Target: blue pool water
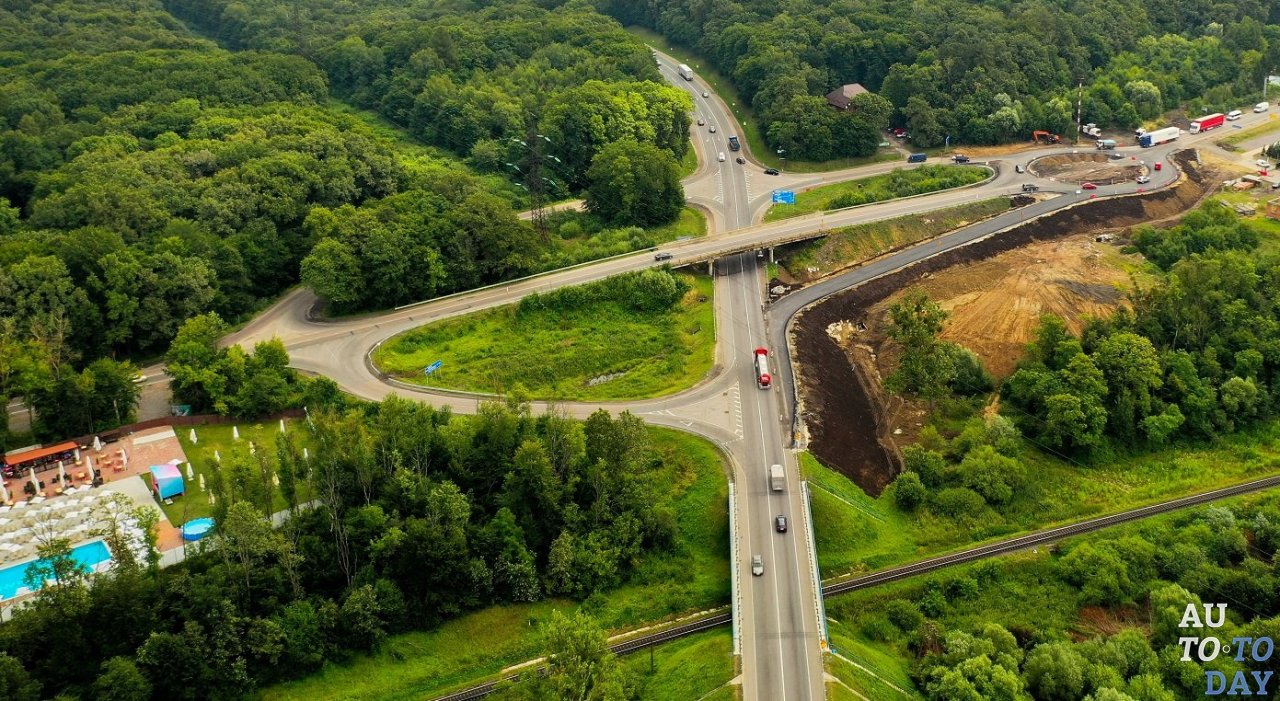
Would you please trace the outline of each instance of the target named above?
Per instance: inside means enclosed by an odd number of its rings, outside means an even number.
[[[8,599],[14,597],[19,588],[26,586],[24,580],[27,569],[36,562],[35,560],[0,569],[0,599]],[[72,558],[86,566],[91,572],[97,564],[110,560],[110,553],[102,540],[95,540],[73,548],[71,554]]]

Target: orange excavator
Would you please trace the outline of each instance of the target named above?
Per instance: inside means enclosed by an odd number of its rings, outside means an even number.
[[[1033,141],[1038,142],[1042,140],[1048,144],[1055,144],[1061,142],[1061,137],[1048,131],[1041,130],[1033,131]]]

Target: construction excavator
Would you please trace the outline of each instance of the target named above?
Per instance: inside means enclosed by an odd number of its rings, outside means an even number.
[[[1061,141],[1061,137],[1048,131],[1038,130],[1033,132],[1033,142],[1039,142],[1042,140],[1048,144],[1056,144]]]

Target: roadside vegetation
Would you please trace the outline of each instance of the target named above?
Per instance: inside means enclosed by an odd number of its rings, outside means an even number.
[[[1279,575],[1271,562],[1280,544],[1280,498],[1255,495],[1064,541],[1046,552],[1023,553],[972,564],[827,600],[834,654],[855,660],[873,673],[855,674],[852,665],[832,664],[837,676],[872,699],[915,698],[883,691],[883,678],[930,701],[1042,699],[1078,699],[1111,700],[1197,698],[1206,692],[1207,675],[1223,675],[1225,689],[1240,673],[1274,668],[1273,662],[1251,660],[1249,655],[1222,654],[1210,662],[1184,661],[1178,637],[1213,635],[1225,642],[1240,637],[1275,636],[1280,629],[1280,606],[1273,595]],[[1226,602],[1225,626],[1214,630],[1203,625],[1204,604]],[[1188,606],[1198,609],[1200,622],[1181,627]]]
[[[1061,319],[1047,315],[1013,374],[998,387],[998,412],[992,412],[991,382],[972,353],[940,338],[947,314],[924,295],[911,295],[891,306],[888,335],[902,350],[901,361],[885,378],[885,387],[930,408],[919,442],[902,449],[905,470],[879,498],[871,500],[845,479],[805,461],[816,483],[815,502],[819,559],[825,577],[877,568],[977,542],[1231,484],[1280,471],[1280,424],[1274,387],[1280,368],[1267,359],[1280,323],[1274,258],[1249,255],[1258,246],[1258,231],[1216,202],[1187,215],[1179,225],[1166,229],[1139,228],[1134,243],[1164,275],[1109,319],[1090,320],[1079,338],[1070,333]]]
[[[781,264],[791,279],[804,282],[821,278],[893,250],[928,239],[1008,211],[1011,206],[1009,198],[998,197],[931,212],[926,216],[910,215],[834,229],[821,239],[796,246],[780,256]],[[771,269],[770,276],[775,278],[777,273]]]
[[[382,344],[372,358],[381,371],[404,381],[425,386],[501,394],[517,390],[536,398],[586,400],[647,398],[692,387],[712,369],[715,350],[713,281],[705,277],[650,270],[526,298],[517,304],[435,323],[406,332]],[[440,369],[428,375],[422,370],[436,361],[442,361]]]
[[[706,236],[706,217],[694,207],[683,207],[674,222],[649,228],[633,227],[611,227],[591,212],[569,210],[550,213],[547,218],[548,231],[553,232],[549,251],[539,269],[540,273],[590,261],[653,247],[680,239]]]
[[[774,221],[822,211],[828,211],[950,189],[983,181],[991,176],[991,171],[985,168],[959,166],[926,165],[916,168],[894,170],[890,173],[816,187],[796,194],[796,204],[773,204],[765,214],[764,221]]]
[[[1232,151],[1236,150],[1235,146],[1239,144],[1265,134],[1280,130],[1280,120],[1269,120],[1261,125],[1247,129],[1236,130],[1220,139],[1215,142],[1218,145]]]
[[[655,46],[683,46],[735,82],[737,103],[750,106],[766,143],[752,149],[763,156],[784,148],[789,160],[826,160],[853,146],[841,136],[842,121],[856,118],[858,109],[834,110],[823,96],[834,87],[855,82],[886,100],[890,123],[907,129],[915,147],[928,148],[946,143],[993,144],[1026,141],[1037,128],[1066,135],[1074,124],[1080,77],[1087,75],[1081,100],[1083,119],[1106,128],[1129,129],[1184,106],[1186,115],[1231,110],[1257,101],[1268,66],[1280,65],[1280,19],[1268,3],[1251,0],[1218,15],[1194,12],[1148,13],[1142,0],[1122,0],[1106,11],[1037,0],[1011,8],[966,0],[941,0],[925,6],[909,3],[875,5],[874,10],[834,0],[724,6],[711,13],[700,0],[659,0],[643,3],[609,0],[599,6],[624,24],[645,26],[664,35]]]
[[[602,591],[579,601],[558,598],[535,602],[499,604],[457,617],[429,630],[390,635],[374,654],[358,655],[340,663],[327,665],[314,676],[265,689],[265,700],[306,698],[314,700],[419,698],[480,683],[503,668],[544,654],[542,628],[555,611],[584,613],[611,632],[621,632],[676,615],[724,605],[729,595],[727,484],[720,455],[709,442],[671,429],[646,428],[663,457],[680,461],[691,474],[678,480],[672,505],[678,521],[677,542],[671,554],[642,558],[630,583],[610,591]],[[671,683],[662,679],[681,673],[668,667],[657,676],[656,686]],[[721,643],[688,643],[700,650],[717,649]],[[726,653],[723,663],[731,665],[731,657]],[[680,652],[672,663],[688,656]],[[715,660],[700,662],[713,668]],[[665,646],[656,653],[660,662]]]

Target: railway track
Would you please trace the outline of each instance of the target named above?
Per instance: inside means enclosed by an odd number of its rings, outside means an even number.
[[[690,621],[655,633],[642,636],[610,645],[611,652],[622,655],[731,623],[732,618],[730,613],[721,613]],[[519,675],[512,674],[493,681],[460,691],[450,695],[436,698],[435,701],[469,701],[487,696],[493,692],[500,683],[516,680]],[[546,666],[539,666],[536,671],[539,675],[545,674]]]
[[[861,576],[823,587],[823,597],[833,596],[890,582],[951,566],[1054,542],[1069,537],[1230,497],[1280,486],[1280,476],[1275,476],[1131,510],[1045,530],[987,545]]]
[[[1280,486],[1280,476],[1273,476],[1224,488],[1046,530],[857,577],[823,587],[823,597],[830,597],[911,577],[956,565],[1023,550],[1078,535],[1231,497]],[[611,645],[610,649],[619,656],[730,623],[731,613],[722,613],[695,620],[658,632]],[[434,701],[469,701],[489,696],[501,682],[516,680],[518,676],[514,674],[442,697],[437,697]],[[540,666],[536,673],[545,674],[546,666]]]

